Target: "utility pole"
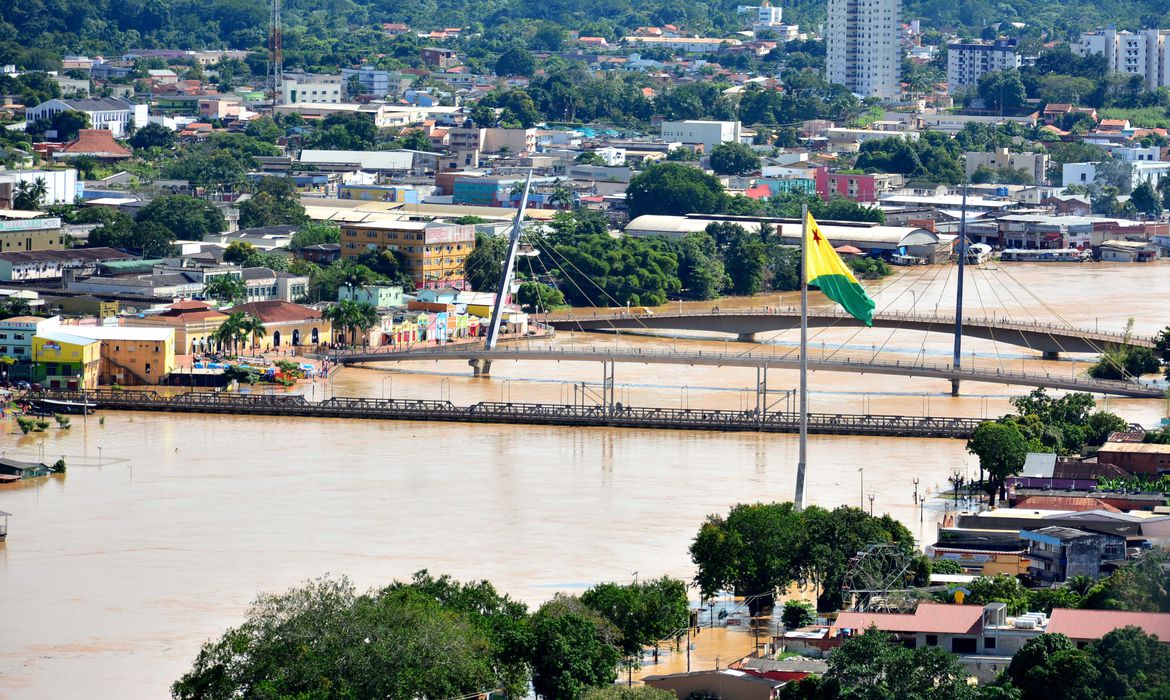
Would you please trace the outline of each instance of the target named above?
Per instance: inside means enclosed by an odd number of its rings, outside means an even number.
[[[282,24],[281,20],[282,8],[282,0],[272,0],[272,6],[270,48],[270,61],[272,73],[272,101],[273,111],[275,115],[275,106],[283,102],[283,61],[282,38]]]
[[[957,372],[960,368],[962,343],[963,289],[964,283],[966,248],[966,212],[968,187],[965,180],[962,193],[961,214],[959,233],[958,271],[956,302],[954,349],[952,367]],[[951,396],[959,396],[960,381],[957,377],[951,380]]]

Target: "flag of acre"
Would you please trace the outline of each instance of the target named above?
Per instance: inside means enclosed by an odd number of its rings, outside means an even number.
[[[869,326],[873,326],[874,301],[869,297],[821,231],[812,216],[808,214],[807,221],[806,259],[808,283],[817,287],[828,297],[840,305],[850,314]]]

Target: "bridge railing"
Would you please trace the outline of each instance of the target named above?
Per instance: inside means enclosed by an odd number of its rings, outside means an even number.
[[[627,312],[596,313],[586,316],[565,315],[549,318],[550,322],[563,323],[593,321],[677,318],[777,315],[790,316],[799,314],[799,308],[791,306],[781,307],[742,307],[699,311],[661,312],[651,316]],[[981,326],[1028,332],[1069,334],[1074,332],[1079,336],[1119,342],[1126,339],[1126,334],[1121,332],[1090,330],[1063,323],[1043,323],[1039,321],[1023,322],[1007,318],[964,316],[963,325]],[[878,319],[954,325],[954,316],[943,316],[902,311],[876,312],[873,316]],[[834,309],[810,309],[809,318],[853,319],[850,314]],[[1149,338],[1131,336],[1129,340],[1152,344],[1153,340]]]
[[[624,352],[593,346],[563,346],[528,348],[515,346],[499,347],[491,351],[468,348],[429,348],[403,352],[363,353],[337,356],[340,360],[413,359],[460,359],[466,355],[488,359],[515,359],[561,357],[573,360],[579,359],[603,361],[610,359],[635,360],[643,358],[649,361],[664,359],[675,361],[697,360],[707,364],[716,364],[720,361],[781,365],[798,363],[800,357],[796,352],[778,353],[774,348],[771,352],[750,351],[735,353],[716,351],[681,352],[651,348],[633,348]],[[1059,382],[1064,385],[1089,389],[1157,389],[1157,387],[1133,381],[1098,379],[1030,372],[1019,372],[998,368],[994,370],[920,362],[915,363],[863,361],[847,358],[840,360],[809,357],[809,364],[813,367],[858,371],[866,367],[903,370],[908,374],[916,372],[961,379],[998,378],[1016,380],[1023,384]]]

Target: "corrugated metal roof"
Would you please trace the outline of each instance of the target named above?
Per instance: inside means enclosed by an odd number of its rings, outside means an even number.
[[[874,625],[881,631],[893,632],[940,634],[975,634],[981,629],[983,608],[975,605],[955,605],[931,603],[920,603],[913,614],[844,612],[839,615],[834,625],[836,629],[864,630]]]
[[[1170,613],[1130,612],[1117,611],[1059,609],[1052,610],[1046,632],[1052,634],[1063,634],[1074,640],[1095,640],[1116,629],[1127,626],[1137,626],[1149,634],[1157,635],[1163,642],[1170,641]]]

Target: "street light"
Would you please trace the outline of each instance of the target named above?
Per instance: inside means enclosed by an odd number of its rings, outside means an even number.
[[[383,378],[381,383],[382,393],[382,398],[385,399],[387,398],[386,393],[386,382],[389,381],[390,383],[390,397],[392,400],[393,392],[393,375],[390,375]]]
[[[868,497],[869,502],[870,506],[870,514],[872,518],[874,511],[874,505],[875,495],[871,492]]]
[[[862,499],[861,501],[862,509],[864,509],[865,492],[864,485],[864,468],[860,466],[857,470],[860,476],[860,491]]]

